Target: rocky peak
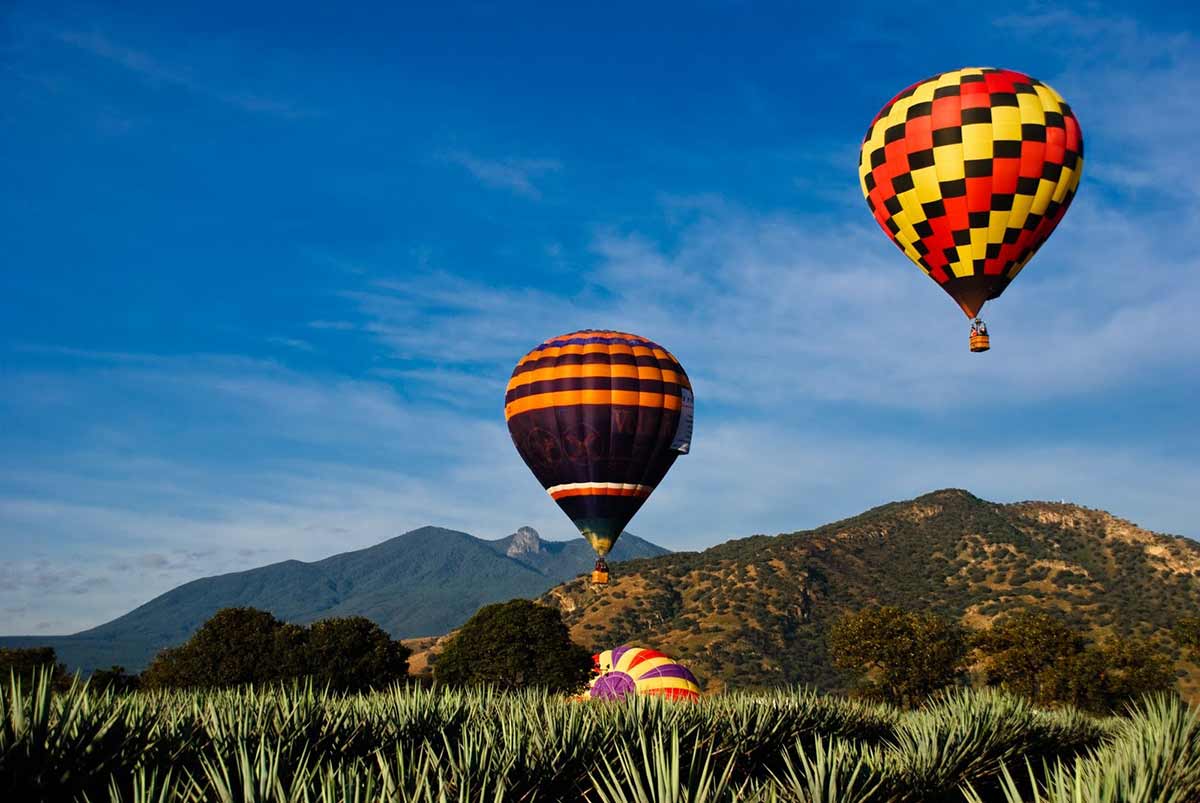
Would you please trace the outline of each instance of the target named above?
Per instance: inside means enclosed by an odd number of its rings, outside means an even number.
[[[540,537],[537,531],[531,527],[523,526],[513,534],[511,542],[506,551],[506,555],[513,558],[530,554],[535,554],[542,551]]]

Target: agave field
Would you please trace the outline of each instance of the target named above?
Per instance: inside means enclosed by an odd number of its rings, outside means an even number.
[[[59,694],[41,677],[30,688],[6,682],[0,732],[0,799],[7,801],[219,801],[292,803],[575,801],[669,803],[724,801],[803,801],[839,803],[866,801],[1002,801],[1181,803],[1200,800],[1200,710],[1172,698],[1150,698],[1122,717],[1099,720],[1071,711],[1045,712],[1003,693],[961,691],[941,697],[917,711],[906,711],[799,690],[715,696],[691,706],[644,698],[626,703],[574,703],[542,693],[503,694],[489,691],[434,691],[403,687],[365,695],[341,696],[306,687],[102,694],[79,684]]]

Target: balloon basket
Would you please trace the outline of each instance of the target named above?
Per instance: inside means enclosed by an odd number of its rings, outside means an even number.
[[[594,570],[591,574],[591,583],[596,586],[606,586],[609,582],[609,573],[606,571]]]
[[[989,336],[985,334],[972,334],[970,337],[970,352],[983,352],[990,349],[990,345]]]

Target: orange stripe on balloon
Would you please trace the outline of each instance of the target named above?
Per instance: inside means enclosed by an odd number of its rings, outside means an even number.
[[[620,364],[602,364],[580,364],[557,366],[533,370],[513,376],[507,386],[508,391],[534,382],[573,378],[601,378],[605,377],[659,380],[678,384],[681,376],[675,371],[662,369],[655,366],[640,366]]]
[[[551,497],[557,500],[569,497],[584,496],[605,496],[648,497],[653,489],[619,488],[575,488],[566,490],[551,492]]]
[[[568,407],[582,405],[638,406],[671,410],[680,410],[682,406],[681,396],[661,393],[647,393],[632,391],[587,390],[561,391],[538,394],[515,400],[505,407],[506,420],[525,412],[553,407]]]

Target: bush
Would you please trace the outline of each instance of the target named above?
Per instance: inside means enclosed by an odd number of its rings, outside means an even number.
[[[585,686],[592,667],[591,652],[573,642],[558,610],[521,599],[484,606],[448,641],[435,666],[434,675],[437,683],[453,686],[476,685],[492,685],[509,690],[541,688],[553,691],[577,691]]]
[[[835,666],[861,673],[860,688],[866,693],[896,704],[911,706],[918,704],[935,691],[958,682],[963,675],[967,650],[966,634],[956,623],[932,613],[911,613],[888,605],[845,615],[832,626],[830,637],[830,648]]]
[[[185,644],[161,651],[140,678],[146,688],[206,688],[279,682],[311,677],[319,684],[340,691],[357,691],[383,687],[407,677],[410,650],[365,617],[336,618],[318,621],[307,628],[281,622],[267,612],[251,608],[228,608],[217,612]]]
[[[55,649],[51,647],[36,647],[32,648],[0,648],[0,689],[15,679],[28,687],[43,670],[50,672],[51,682],[56,689],[62,690],[70,686],[71,678],[64,664],[58,662]]]

